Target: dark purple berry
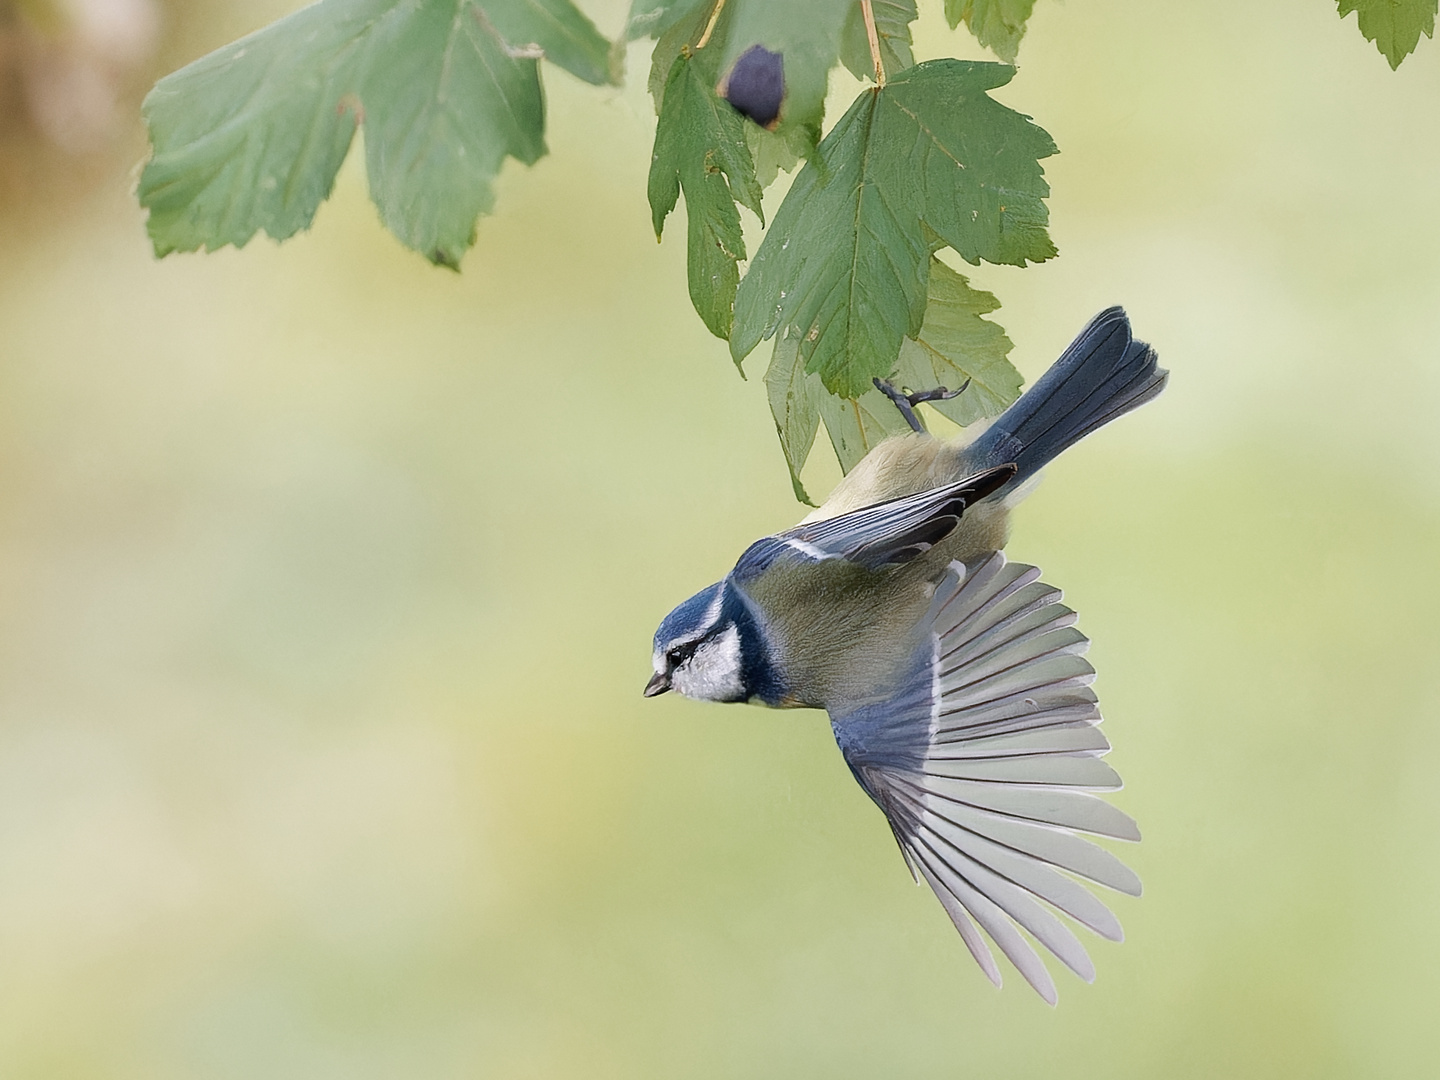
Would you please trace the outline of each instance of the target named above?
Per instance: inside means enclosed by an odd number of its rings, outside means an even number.
[[[779,118],[785,90],[782,54],[770,51],[757,43],[738,57],[727,76],[721,82],[720,93],[737,111],[762,127],[772,130]]]

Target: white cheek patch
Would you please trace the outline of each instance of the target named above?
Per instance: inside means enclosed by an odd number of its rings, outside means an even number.
[[[737,628],[732,624],[720,634],[700,645],[688,661],[675,669],[671,676],[672,687],[684,696],[697,700],[728,701],[742,697],[744,689],[741,670],[741,647]]]

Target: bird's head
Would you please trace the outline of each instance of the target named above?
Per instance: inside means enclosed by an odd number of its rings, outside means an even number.
[[[708,587],[675,608],[662,622],[654,637],[653,674],[643,693],[650,698],[672,689],[691,699],[719,702],[744,702],[756,697],[769,701],[775,694],[775,676],[767,642],[748,601],[729,579]]]

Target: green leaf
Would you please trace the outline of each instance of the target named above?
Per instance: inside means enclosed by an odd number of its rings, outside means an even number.
[[[1366,40],[1372,41],[1394,70],[1417,47],[1421,33],[1433,39],[1435,21],[1437,14],[1437,0],[1338,0],[1338,11],[1342,19],[1356,10],[1359,29]]]
[[[363,122],[370,192],[387,227],[403,242],[438,264],[454,267],[474,240],[476,218],[493,206],[492,182],[507,155],[530,165],[544,153],[544,108],[536,57],[543,53],[589,82],[615,81],[618,74],[610,45],[568,0],[323,0],[161,79],[141,107],[155,149],[140,178],[138,197],[150,212],[147,226],[157,254],[246,244],[259,229],[280,241],[309,226],[320,203],[327,197],[357,128]]]
[[[903,342],[890,380],[909,392],[930,390],[941,386],[954,390],[969,381],[968,389],[953,399],[931,402],[931,406],[961,426],[1001,413],[1018,397],[1023,378],[1007,358],[1013,346],[1002,327],[981,317],[1001,306],[993,294],[971,288],[966,278],[939,260],[932,258],[929,271],[928,304],[920,334]]]
[[[513,56],[539,56],[591,85],[621,85],[623,47],[602,37],[592,23],[570,0],[468,0],[479,11],[481,19],[490,23]],[[461,9],[468,5],[462,0]]]
[[[802,139],[806,154],[820,138],[829,71],[838,63],[841,34],[853,0],[807,0],[803,3],[784,0],[728,0],[722,20],[724,31],[721,68],[727,72],[741,54],[757,44],[783,56],[786,93],[778,130],[797,133]]]
[[[918,16],[915,0],[873,0],[872,6],[882,62],[888,78],[914,65],[910,25]],[[873,79],[874,68],[861,6],[858,1],[852,6],[843,29],[840,54],[842,62],[858,79]]]
[[[746,140],[743,117],[715,95],[714,81],[702,61],[685,50],[674,62],[665,88],[647,187],[657,239],[683,188],[688,222],[688,277],[691,300],[707,327],[721,339],[729,336],[733,319],[733,302],[739,278],[738,261],[747,258],[736,199],[762,217],[761,193]]]
[[[966,260],[1024,265],[1056,254],[1046,230],[1048,189],[1039,160],[1056,152],[1049,135],[1023,115],[999,105],[984,92],[1008,82],[1015,70],[1006,65],[939,60],[918,65],[890,80],[884,89],[866,89],[824,140],[794,182],[737,291],[731,351],[738,363],[760,342],[786,327],[796,327],[807,371],[818,373],[828,391],[856,399],[892,370],[903,339],[919,332],[926,307],[930,255],[936,246],[950,245]]]
[[[658,115],[663,109],[664,90],[675,61],[685,49],[693,52],[693,44],[701,36],[709,14],[709,4],[703,4],[670,19],[671,9],[658,13],[666,18],[651,20],[657,32],[657,42],[653,50],[647,86]],[[706,63],[712,65],[717,79],[719,59],[717,51],[707,49],[701,51]],[[636,17],[632,11],[632,20]]]
[[[929,280],[929,304],[920,333],[904,342],[889,380],[907,392],[931,390],[941,386],[954,390],[971,380],[967,389],[955,398],[929,404],[962,426],[1001,413],[1018,395],[1023,379],[1006,357],[1013,346],[1001,327],[981,317],[1000,306],[992,294],[972,289],[964,277],[932,257]],[[799,480],[822,417],[843,471],[848,472],[879,440],[910,429],[891,401],[872,386],[854,400],[827,393],[817,374],[805,372],[798,333],[791,327],[778,334],[765,380],[769,401],[797,499],[814,505]]]
[[[857,399],[843,398],[827,392],[816,375],[806,373],[793,329],[777,336],[764,382],[797,500],[814,506],[799,477],[811,451],[821,418],[843,471],[848,473],[880,440],[911,429],[892,402],[873,387]]]
[[[819,410],[832,445],[843,470],[848,473],[877,444],[892,435],[907,432],[911,430],[891,399],[873,388],[856,399],[843,398],[824,392],[822,388],[818,396]]]
[[[963,20],[982,46],[990,49],[1006,63],[1013,63],[1034,5],[1034,0],[945,0],[945,12],[948,23],[953,30]]]
[[[770,185],[781,171],[788,172],[793,170],[813,147],[807,137],[800,135],[794,130],[772,132],[753,124],[745,124],[746,139],[755,165],[756,180],[763,189]]]
[[[776,132],[789,149],[785,153],[806,156],[819,140],[829,71],[837,64],[845,19],[856,0],[808,0],[804,3],[775,0],[727,0],[704,49],[695,50],[696,55],[713,54],[717,82],[742,53],[758,43],[783,56],[786,93]],[[713,0],[635,0],[627,26],[629,36],[657,36],[649,84],[658,111],[663,107],[663,82],[682,47],[697,45],[714,9]]]
[[[797,500],[812,505],[816,505],[802,486],[800,475],[814,442],[819,423],[819,397],[825,394],[816,377],[805,373],[798,346],[798,338],[783,332],[776,338],[771,361],[764,378],[769,402]]]
[[[682,20],[702,10],[707,16],[715,0],[632,0],[625,31],[626,40],[636,40],[643,37],[658,38]]]

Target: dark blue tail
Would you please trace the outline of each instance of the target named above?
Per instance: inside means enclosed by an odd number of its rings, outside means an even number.
[[[1108,308],[1093,319],[1048,371],[962,453],[968,472],[1012,462],[1019,470],[1007,490],[1024,481],[1066,448],[1103,425],[1157,396],[1166,384],[1168,372],[1157,367],[1157,355],[1149,345],[1132,339],[1129,321],[1122,307]]]

